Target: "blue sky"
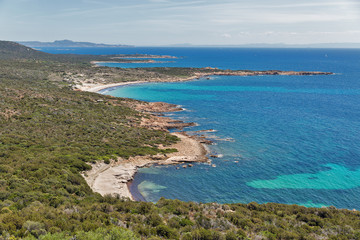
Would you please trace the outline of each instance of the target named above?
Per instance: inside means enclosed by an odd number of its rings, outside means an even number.
[[[138,45],[154,45],[187,43],[196,44],[235,44],[258,43],[287,43],[292,44],[338,42],[360,42],[360,0],[304,0],[300,1],[286,0],[224,0],[220,1],[212,0],[108,0],[0,0],[0,39],[17,41],[30,40],[49,41],[67,39],[78,41],[90,41],[100,43],[114,43]]]

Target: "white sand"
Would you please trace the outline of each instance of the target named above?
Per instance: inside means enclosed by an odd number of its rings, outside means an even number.
[[[82,83],[82,85],[75,85],[75,89],[78,89],[82,91],[95,92],[97,92],[104,89],[120,86],[130,85],[135,84],[146,83],[146,81],[134,81],[132,82],[126,82],[107,84],[98,84],[86,83]]]

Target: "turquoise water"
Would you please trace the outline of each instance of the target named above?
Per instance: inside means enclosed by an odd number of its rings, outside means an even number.
[[[189,111],[169,115],[187,121],[195,121],[201,125],[187,130],[192,131],[203,129],[216,129],[217,133],[208,133],[208,137],[214,139],[217,145],[209,147],[213,153],[223,154],[222,158],[213,160],[217,167],[213,169],[210,165],[198,164],[192,168],[176,170],[174,166],[143,169],[136,176],[132,186],[134,191],[140,191],[147,201],[156,201],[160,196],[203,202],[269,202],[292,203],[310,206],[325,206],[332,205],[345,208],[360,208],[360,150],[359,145],[360,89],[359,82],[351,88],[334,88],[334,85],[346,82],[344,75],[330,76],[291,76],[223,77],[215,77],[210,80],[201,80],[183,83],[171,83],[145,84],[114,89],[105,93],[117,96],[133,97],[139,99],[151,101],[165,101],[182,105]],[[233,141],[224,141],[215,139],[233,139]]]
[[[360,79],[360,50],[322,49],[226,49],[138,48],[124,50],[123,53],[141,53],[170,55],[182,57],[174,62],[160,65],[205,67],[210,66],[225,69],[256,69],[260,70],[277,69],[282,70],[331,71],[337,74],[328,76],[264,76],[242,77],[233,76],[215,77],[180,83],[162,83],[142,84],[111,89],[102,92],[113,96],[129,97],[149,101],[164,101],[181,105],[188,110],[168,115],[186,121],[195,121],[200,125],[185,130],[192,131],[207,129],[217,129],[215,133],[205,134],[217,144],[208,147],[213,154],[223,154],[222,158],[212,159],[215,168],[205,164],[196,164],[191,168],[177,170],[175,166],[143,168],[135,177],[131,189],[135,193],[141,193],[144,200],[157,201],[161,196],[189,201],[230,203],[239,202],[246,203],[254,201],[261,203],[272,202],[295,204],[317,207],[333,205],[340,208],[360,209]],[[137,67],[152,66],[148,64],[128,64],[121,67]],[[89,50],[83,52],[103,54],[107,51]]]

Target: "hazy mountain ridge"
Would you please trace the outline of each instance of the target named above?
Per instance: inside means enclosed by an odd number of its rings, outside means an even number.
[[[19,41],[18,43],[22,44],[26,46],[35,48],[48,47],[69,47],[73,48],[82,47],[100,47],[98,48],[105,47],[111,47],[115,48],[122,47],[132,47],[131,45],[113,44],[105,44],[99,43],[101,44],[96,43],[86,42],[77,42],[69,40],[57,40],[53,42],[28,41]]]
[[[205,47],[244,48],[360,48],[360,43],[353,43],[322,43],[300,44],[272,43],[260,43],[238,44],[208,45],[185,43],[174,44],[160,45],[155,47]],[[28,47],[35,48],[55,47],[62,48],[98,48],[114,48],[137,47],[133,45],[113,44],[109,44],[86,42],[78,42],[70,40],[56,40],[53,42],[29,41],[18,41],[16,42]]]

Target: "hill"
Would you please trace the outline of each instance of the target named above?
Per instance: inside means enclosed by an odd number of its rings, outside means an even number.
[[[69,40],[57,40],[53,42],[49,42],[29,41],[20,41],[19,43],[29,47],[36,48],[54,47],[65,48],[116,48],[129,47],[133,47],[129,45],[102,44],[87,42],[76,42]]]
[[[51,54],[50,54],[35,50],[29,47],[27,47],[18,43],[7,41],[0,41],[0,59],[46,59],[51,57]]]
[[[7,60],[28,60],[45,61],[67,63],[80,64],[84,64],[90,66],[90,61],[110,61],[110,56],[87,55],[65,54],[54,54],[46,53],[18,43],[9,41],[0,41],[0,59]],[[113,55],[113,57],[117,55]]]
[[[135,111],[131,106],[138,101],[73,90],[73,80],[81,76],[89,79],[97,77],[103,81],[132,81],[146,78],[151,79],[168,78],[178,74],[191,73],[191,69],[159,69],[154,70],[97,68],[84,64],[83,59],[74,57],[72,62],[62,62],[55,56],[42,53],[11,42],[0,42],[0,51],[4,57],[0,59],[0,239],[85,239],[205,239],[224,240],[247,239],[360,239],[360,213],[356,211],[337,209],[333,207],[319,209],[273,203],[223,204],[211,203],[205,204],[175,200],[160,199],[157,203],[141,202],[134,202],[114,196],[102,196],[92,191],[80,174],[84,170],[91,168],[90,163],[98,162],[113,163],[138,155],[151,155],[167,152],[157,146],[170,144],[178,140],[166,132],[140,127],[140,119],[150,117],[147,113]]]

